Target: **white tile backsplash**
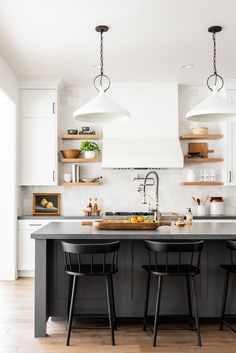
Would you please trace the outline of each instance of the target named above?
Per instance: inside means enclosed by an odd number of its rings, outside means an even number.
[[[148,171],[126,170],[118,170],[102,169],[100,164],[90,164],[86,165],[81,165],[80,173],[85,177],[96,176],[103,176],[102,185],[97,187],[63,187],[59,186],[53,187],[21,187],[20,198],[20,214],[32,214],[32,193],[37,192],[61,192],[62,214],[66,216],[77,215],[82,215],[85,207],[90,197],[97,197],[103,211],[148,211],[148,205],[142,205],[142,195],[136,190],[140,182],[132,180],[140,173],[144,176]],[[186,211],[186,208],[194,206],[192,199],[192,195],[202,198],[205,195],[217,195],[225,197],[225,211],[228,213],[236,213],[236,187],[185,187],[181,185],[187,168],[182,169],[164,170],[157,171],[160,177],[159,198],[161,211],[173,211],[182,213]],[[94,96],[94,90],[90,89],[74,87],[65,89],[62,94],[60,112],[60,136],[70,128],[74,128],[79,129],[82,125],[73,119],[72,114],[77,108],[87,100]],[[190,123],[186,121],[185,115],[187,111],[202,100],[209,94],[206,88],[180,86],[179,101],[179,127],[180,133],[184,133],[189,132],[191,127],[200,125],[195,123]],[[216,155],[221,156],[223,152],[223,140],[217,141],[209,141],[209,148],[215,150]],[[60,148],[79,148],[79,141],[65,141],[60,143]],[[204,166],[201,168],[216,168],[219,176],[223,169],[223,164],[217,164]],[[70,170],[70,165],[60,165],[60,179],[63,180],[63,173]],[[209,127],[212,132],[221,132],[221,124],[209,124]],[[155,197],[155,188],[150,186],[147,190],[151,197]],[[97,132],[101,132],[101,127],[97,126],[92,126]],[[199,166],[190,165],[189,168],[199,170]],[[183,151],[186,151],[187,143],[183,143]]]

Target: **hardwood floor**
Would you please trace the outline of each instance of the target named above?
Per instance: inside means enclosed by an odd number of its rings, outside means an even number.
[[[100,330],[93,329],[73,330],[71,338],[71,347],[65,347],[65,322],[53,322],[49,321],[48,328],[49,337],[37,339],[33,337],[33,279],[20,279],[14,282],[0,282],[0,353],[90,353],[106,353],[110,352],[125,353],[149,353],[153,352],[166,353],[193,353],[197,352],[206,353],[236,353],[236,334],[229,330],[219,331],[217,324],[207,325],[201,325],[203,347],[197,347],[195,344],[195,333],[188,330],[161,330],[158,335],[158,347],[153,348],[151,341],[151,331],[143,332],[140,325],[128,324],[119,325],[116,335],[116,347],[110,346],[110,332],[108,329]],[[170,324],[166,327],[170,328]]]

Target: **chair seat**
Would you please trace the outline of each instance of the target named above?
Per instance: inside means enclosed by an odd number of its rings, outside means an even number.
[[[94,264],[91,268],[91,266],[89,263],[88,265],[84,264],[79,267],[76,263],[76,265],[71,265],[71,268],[69,265],[65,266],[65,269],[67,273],[71,275],[82,276],[105,276],[116,273],[118,272],[118,268],[115,266],[111,267],[109,264],[104,266],[103,264]]]
[[[226,271],[233,273],[236,273],[236,265],[220,265],[220,267]]]
[[[174,265],[167,265],[169,266],[163,265],[159,265],[155,266],[155,265],[150,266],[148,265],[144,265],[142,266],[145,271],[150,272],[155,275],[178,276],[191,275],[195,275],[199,273],[200,272],[198,268],[192,265],[176,265],[172,264]]]

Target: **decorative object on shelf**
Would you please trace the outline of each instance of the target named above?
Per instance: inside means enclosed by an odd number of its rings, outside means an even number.
[[[86,126],[82,127],[81,126],[81,131],[79,131],[79,134],[82,135],[96,135],[96,131],[90,129],[90,127]]]
[[[70,149],[66,150],[62,150],[60,151],[62,155],[65,159],[71,159],[78,158],[80,154],[81,150],[75,149]]]
[[[72,167],[72,183],[78,183],[80,178],[80,175],[79,174],[80,168],[78,164],[72,164],[71,169]]]
[[[80,178],[80,182],[90,183],[98,181],[100,179],[102,179],[102,176],[94,178]]]
[[[186,178],[187,182],[195,182],[197,178],[196,175],[195,171],[192,169],[187,169]]]
[[[50,215],[51,216],[55,215],[56,216],[60,215],[60,204],[61,194],[59,193],[34,193],[33,196],[33,205],[32,214],[35,216],[46,216]]]
[[[70,135],[77,135],[78,134],[78,130],[74,129],[71,129],[67,130],[67,133]]]
[[[216,67],[216,34],[222,30],[222,26],[213,26],[208,28],[208,32],[212,33],[213,41],[213,73],[207,79],[207,85],[211,92],[212,92],[210,96],[191,110],[192,111],[187,112],[186,116],[188,120],[198,122],[231,121],[236,119],[236,106],[220,96],[219,91],[223,88],[224,84],[224,80],[218,73]],[[214,83],[212,87],[210,86],[210,82],[213,77],[214,79]]]
[[[192,128],[192,134],[197,135],[207,135],[208,133],[208,128],[206,127],[196,127]]]
[[[72,174],[70,173],[64,173],[64,182],[67,183],[71,183],[72,181]]]
[[[117,121],[124,121],[129,120],[130,114],[127,110],[122,107],[109,98],[107,97],[106,93],[110,86],[111,82],[108,76],[104,74],[104,65],[103,42],[103,33],[108,31],[109,27],[104,25],[100,25],[95,28],[96,31],[100,33],[100,74],[94,78],[94,86],[98,92],[98,96],[97,96],[74,112],[73,116],[76,120],[84,122],[95,123],[109,123]],[[104,86],[104,80],[107,80],[107,86]],[[95,85],[98,81],[99,86]]]
[[[96,150],[99,154],[100,153],[100,149],[97,143],[86,140],[87,141],[82,141],[80,145],[81,150],[85,153],[84,154],[85,159],[92,159],[96,157]]]
[[[223,197],[211,197],[210,200],[210,214],[213,215],[222,215],[224,212],[224,201]]]

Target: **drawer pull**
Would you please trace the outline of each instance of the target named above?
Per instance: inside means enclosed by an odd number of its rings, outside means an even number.
[[[30,226],[42,226],[42,224],[30,224]]]

